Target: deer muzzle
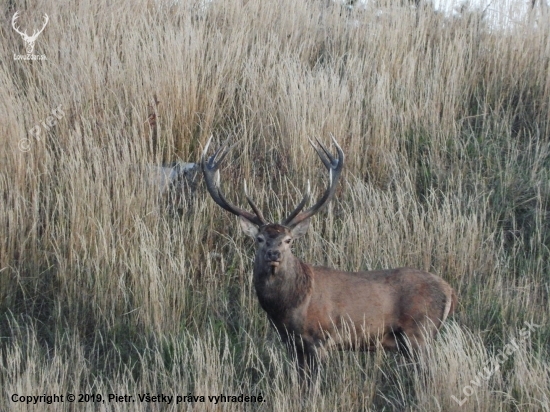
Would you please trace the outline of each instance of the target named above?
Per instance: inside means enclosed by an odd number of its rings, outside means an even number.
[[[281,261],[281,255],[280,251],[276,250],[267,250],[265,256],[266,263],[271,266],[278,267]]]

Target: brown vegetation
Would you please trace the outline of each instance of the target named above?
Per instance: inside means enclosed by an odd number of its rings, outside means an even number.
[[[380,1],[352,10],[324,1],[291,1],[229,0],[208,2],[138,0],[114,2],[99,1],[43,2],[26,10],[18,1],[2,1],[0,88],[1,113],[0,199],[0,410],[75,410],[71,403],[29,406],[9,400],[12,394],[76,393],[135,394],[146,392],[205,395],[262,393],[267,402],[248,406],[258,410],[300,410],[305,402],[311,410],[549,411],[550,189],[550,22],[544,13],[526,15],[500,29],[489,26],[480,13],[470,10],[450,19],[424,6],[416,8]],[[187,214],[167,213],[157,190],[145,181],[135,167],[179,161],[197,162],[208,136],[237,136],[242,142],[224,171],[225,185],[240,193],[239,181],[248,180],[252,197],[274,222],[297,203],[301,189],[311,180],[313,193],[319,193],[325,178],[310,167],[318,161],[307,138],[327,139],[332,132],[346,153],[346,166],[333,202],[311,222],[308,234],[296,246],[296,255],[311,263],[353,271],[408,266],[439,274],[461,298],[455,319],[448,320],[426,355],[428,376],[384,353],[334,352],[320,370],[320,377],[305,401],[291,363],[259,308],[251,280],[253,249],[233,218],[211,202],[205,189],[196,191]],[[471,383],[494,355],[519,334],[526,320],[540,325],[489,379]],[[50,21],[36,41],[34,53],[48,57],[45,61],[14,60],[11,56],[24,53],[25,45],[10,23],[18,9],[22,28]],[[155,94],[161,103],[155,110],[156,152],[152,154],[147,105]],[[186,410],[186,406],[135,403],[135,410]],[[46,130],[48,116],[61,104],[65,115]],[[461,407],[455,402],[467,385],[475,391]],[[98,404],[78,404],[79,410],[98,410]],[[22,153],[20,139],[30,139],[30,150]],[[40,141],[27,132],[39,124]],[[112,404],[110,410],[127,410],[127,403]],[[244,405],[227,403],[226,410],[242,410]],[[238,194],[226,191],[228,200],[237,204]],[[204,403],[194,409],[215,409],[214,404]]]

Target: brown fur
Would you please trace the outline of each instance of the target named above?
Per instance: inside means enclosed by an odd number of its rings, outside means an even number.
[[[331,137],[338,154],[334,157],[318,139],[319,148],[312,144],[329,173],[329,183],[323,196],[310,208],[302,210],[309,199],[309,193],[281,224],[268,223],[250,197],[245,193],[254,214],[230,204],[222,194],[215,177],[221,163],[229,151],[227,142],[210,157],[205,158],[211,139],[207,143],[203,153],[201,164],[207,188],[214,201],[222,208],[238,216],[243,231],[257,241],[257,249],[254,264],[254,284],[260,304],[290,350],[296,354],[300,371],[304,372],[315,365],[316,356],[325,352],[318,349],[332,347],[355,350],[374,350],[380,347],[392,350],[401,350],[410,355],[410,350],[422,349],[425,345],[425,336],[433,337],[447,316],[454,311],[457,303],[456,294],[444,280],[428,272],[407,268],[362,272],[348,272],[322,267],[314,267],[302,262],[292,254],[291,247],[293,240],[305,234],[309,226],[309,219],[324,208],[334,195],[343,166],[344,154],[336,139]]]
[[[247,225],[246,233],[256,238],[258,246],[254,266],[254,283],[260,304],[285,342],[295,352],[302,370],[313,365],[315,356],[321,353],[318,349],[332,347],[349,350],[374,350],[380,347],[389,350],[401,350],[407,354],[424,346],[426,336],[433,337],[447,316],[453,312],[457,303],[457,297],[452,288],[441,278],[428,272],[407,268],[361,272],[346,272],[319,266],[311,266],[302,262],[293,255],[287,240],[295,238],[293,230],[280,225],[270,224],[255,230]],[[271,266],[273,251],[281,253],[278,266]]]

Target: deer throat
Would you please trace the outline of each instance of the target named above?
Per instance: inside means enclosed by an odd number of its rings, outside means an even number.
[[[306,301],[311,292],[312,280],[310,268],[296,259],[290,266],[288,261],[278,266],[266,266],[254,272],[254,284],[260,304],[267,313],[274,319],[280,319],[285,317],[288,313],[296,308]]]

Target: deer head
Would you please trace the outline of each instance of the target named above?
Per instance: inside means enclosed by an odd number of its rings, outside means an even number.
[[[32,54],[34,50],[35,42],[37,38],[45,28],[49,20],[49,18],[47,14],[44,15],[44,24],[42,28],[38,31],[34,31],[32,36],[28,36],[26,32],[21,32],[16,25],[16,21],[19,16],[18,10],[14,15],[12,19],[12,26],[15,31],[20,34],[24,41],[26,45],[26,51],[28,55]]]
[[[288,266],[293,264],[291,248],[293,240],[302,236],[306,233],[309,226],[310,218],[324,208],[333,196],[343,167],[344,159],[344,153],[334,138],[331,138],[337,150],[338,155],[336,159],[321,142],[317,139],[318,147],[310,140],[310,141],[329,173],[328,185],[323,195],[315,204],[305,211],[302,211],[310,197],[309,181],[307,191],[303,199],[293,211],[280,223],[268,223],[262,213],[247,193],[246,182],[244,184],[245,197],[254,213],[249,212],[233,205],[227,201],[219,186],[219,166],[232,147],[228,147],[227,141],[211,156],[207,160],[206,155],[211,142],[210,138],[203,152],[201,164],[208,191],[215,202],[224,209],[239,217],[241,227],[245,233],[256,241],[257,247],[255,265],[255,271],[274,271],[279,267],[289,270]]]

